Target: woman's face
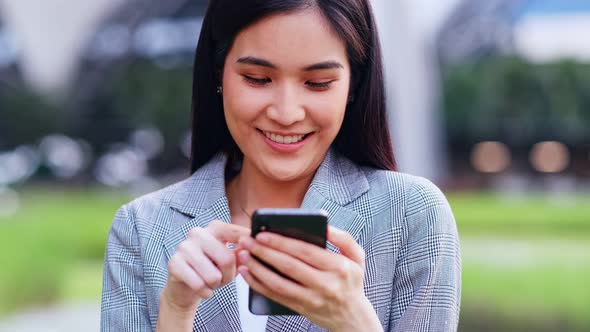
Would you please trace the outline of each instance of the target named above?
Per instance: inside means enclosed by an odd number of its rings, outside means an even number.
[[[290,181],[312,176],[335,138],[341,126],[346,108],[350,82],[350,68],[344,43],[336,36],[320,13],[314,10],[308,10],[295,13],[276,15],[264,19],[241,31],[237,36],[226,58],[223,73],[223,101],[226,122],[232,136],[244,155],[243,169],[253,170],[274,180]]]

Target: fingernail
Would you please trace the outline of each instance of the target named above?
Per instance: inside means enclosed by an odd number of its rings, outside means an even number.
[[[256,240],[262,243],[268,243],[270,239],[268,234],[263,233],[256,235]]]
[[[238,255],[239,255],[240,262],[245,262],[249,259],[249,255],[250,256],[248,252],[244,250],[243,250],[241,251],[240,251]]]

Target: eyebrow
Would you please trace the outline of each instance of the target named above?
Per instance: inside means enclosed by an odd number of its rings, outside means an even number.
[[[238,58],[237,63],[254,65],[272,68],[276,70],[276,66],[270,62],[266,60],[259,58],[248,56],[246,57]]]
[[[250,56],[238,58],[237,63],[255,65],[275,69],[278,67],[270,62],[270,61],[263,59]],[[342,64],[338,62],[334,61],[325,61],[308,66],[302,69],[305,71],[310,71],[332,69],[339,69],[344,68]]]
[[[322,62],[305,67],[304,70],[305,71],[323,70],[330,69],[340,69],[344,68],[343,65],[338,62],[334,61],[324,61],[326,62]]]

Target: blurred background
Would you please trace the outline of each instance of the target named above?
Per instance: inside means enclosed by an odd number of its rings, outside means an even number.
[[[590,331],[590,79],[590,0],[372,0],[383,43],[393,141],[402,171],[428,177],[444,188],[456,215],[463,251],[463,287],[460,331]],[[94,0],[88,3],[72,0],[0,0],[0,331],[59,331],[98,330],[103,256],[107,233],[117,207],[133,198],[188,176],[190,100],[192,61],[207,0]]]

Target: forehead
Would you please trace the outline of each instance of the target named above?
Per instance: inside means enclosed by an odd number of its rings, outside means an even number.
[[[241,57],[246,56],[260,57],[275,63],[278,67],[305,66],[319,61],[334,60],[339,61],[343,64],[347,64],[346,45],[333,31],[326,19],[316,10],[303,10],[291,13],[274,15],[264,18],[241,31],[237,36],[228,57],[235,61]]]

